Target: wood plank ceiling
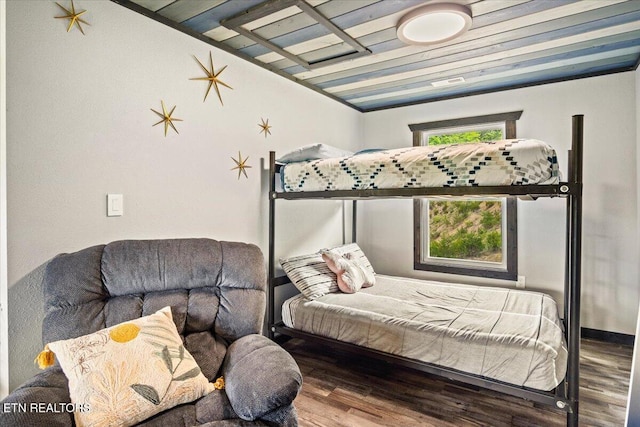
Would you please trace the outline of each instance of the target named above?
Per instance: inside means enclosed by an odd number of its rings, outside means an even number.
[[[474,15],[471,29],[457,39],[431,46],[410,46],[397,39],[396,24],[405,13],[421,5],[434,2],[420,0],[242,0],[111,0],[259,65],[361,111],[370,111],[557,81],[632,70],[636,69],[640,58],[640,0],[454,0],[469,7]],[[455,83],[441,85],[432,83],[449,80]]]

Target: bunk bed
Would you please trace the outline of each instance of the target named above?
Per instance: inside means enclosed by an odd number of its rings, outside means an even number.
[[[453,380],[515,396],[542,404],[554,406],[567,413],[567,426],[578,427],[579,390],[580,310],[581,264],[583,115],[575,115],[572,119],[572,144],[568,159],[567,181],[561,181],[554,166],[554,156],[548,154],[550,176],[535,170],[531,173],[536,179],[517,179],[512,182],[483,181],[474,176],[437,183],[426,182],[425,186],[406,185],[402,188],[381,188],[376,185],[354,186],[350,189],[334,184],[335,179],[318,183],[307,188],[303,188],[306,184],[290,185],[282,177],[284,186],[276,191],[276,181],[281,168],[276,162],[275,152],[270,152],[269,231],[269,253],[268,266],[269,286],[267,316],[270,339],[277,334],[318,342],[328,346],[412,368]],[[566,199],[566,249],[564,295],[564,314],[559,324],[563,340],[566,344],[566,369],[558,369],[565,374],[552,388],[524,385],[449,367],[440,364],[400,355],[300,330],[275,321],[276,304],[275,289],[292,281],[286,276],[276,277],[275,240],[275,224],[276,202],[280,200],[320,199],[353,200],[352,217],[352,242],[356,242],[357,200],[405,197],[416,198],[441,196],[494,196],[532,198],[558,197]],[[292,316],[285,312],[300,301],[295,298],[284,303],[283,318]],[[505,151],[505,147],[496,147],[499,155]],[[507,156],[501,158],[509,163],[511,153],[507,152]],[[349,169],[344,163],[337,168]],[[430,163],[436,163],[431,155]]]

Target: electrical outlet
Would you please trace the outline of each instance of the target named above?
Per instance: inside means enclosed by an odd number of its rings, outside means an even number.
[[[516,284],[516,288],[523,289],[525,288],[525,276],[518,276]]]

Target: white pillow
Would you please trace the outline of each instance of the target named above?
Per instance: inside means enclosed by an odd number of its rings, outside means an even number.
[[[305,161],[321,159],[352,156],[355,153],[328,145],[318,143],[320,144],[312,144],[304,146],[288,152],[276,160],[279,163],[288,163]]]
[[[285,259],[280,259],[280,263],[288,277],[300,292],[308,299],[312,300],[329,293],[339,292],[339,288],[336,275],[323,260],[321,251],[315,253],[297,256]],[[369,261],[356,243],[352,243],[329,249],[340,255],[357,262],[369,273],[373,275],[375,273]]]
[[[166,307],[153,314],[116,325],[81,337],[49,343],[47,348],[54,353],[69,381],[70,396],[75,407],[83,409],[74,412],[76,426],[129,426],[134,425],[160,412],[178,405],[196,400],[214,390],[215,386],[208,381],[189,352],[185,349],[173,321],[170,307]]]

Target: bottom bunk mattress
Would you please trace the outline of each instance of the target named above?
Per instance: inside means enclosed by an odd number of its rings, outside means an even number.
[[[388,276],[376,275],[376,285],[353,294],[330,293],[313,300],[297,295],[284,302],[282,309],[283,323],[290,328],[397,355],[538,390],[552,390],[565,378],[567,350],[555,301],[544,293],[479,286],[463,285]]]

